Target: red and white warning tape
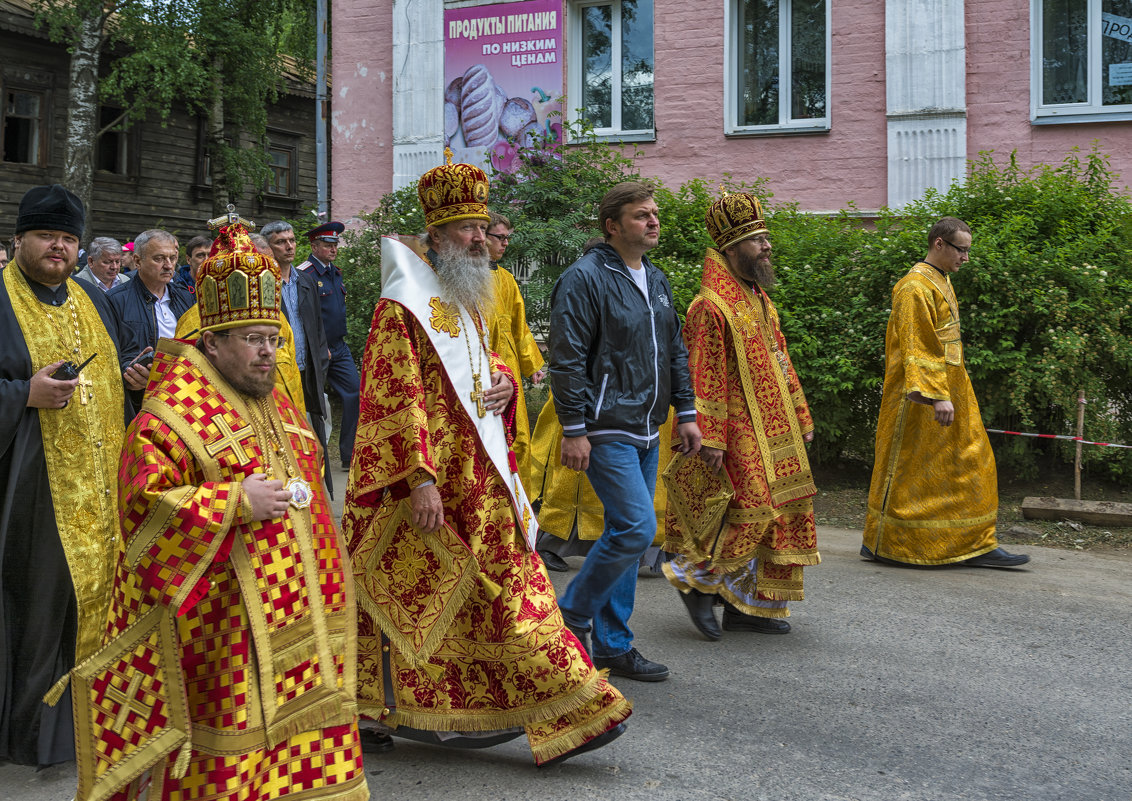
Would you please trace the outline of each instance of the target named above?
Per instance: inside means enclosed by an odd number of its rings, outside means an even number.
[[[1053,439],[1075,442],[1079,442],[1084,445],[1095,445],[1105,447],[1132,449],[1132,445],[1091,441],[1078,437],[1066,435],[1044,434],[1021,432],[993,429],[984,429],[989,433],[994,433],[1027,437]]]

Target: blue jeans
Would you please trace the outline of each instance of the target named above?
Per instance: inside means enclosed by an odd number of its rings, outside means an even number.
[[[583,565],[560,599],[559,605],[567,624],[582,630],[591,630],[594,657],[614,657],[628,652],[632,647],[633,635],[627,624],[633,610],[639,560],[654,540],[657,525],[653,502],[659,453],[657,444],[646,450],[624,443],[613,442],[593,445],[587,475],[604,508],[604,531],[587,556]]]

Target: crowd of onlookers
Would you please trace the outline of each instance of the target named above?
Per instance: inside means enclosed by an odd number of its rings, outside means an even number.
[[[160,338],[192,338],[194,314],[185,315],[196,306],[196,278],[213,245],[212,236],[195,235],[182,246],[176,235],[162,229],[149,229],[124,244],[113,237],[97,236],[81,251],[72,277],[102,290],[117,319],[117,339],[124,380],[135,409],[139,408],[148,377],[152,355]],[[351,459],[359,382],[353,359],[345,344],[345,289],[340,272],[334,264],[342,222],[327,222],[303,234],[311,247],[308,259],[296,265],[297,239],[291,224],[276,220],[249,236],[254,247],[277,262],[283,284],[283,308],[289,327],[288,356],[296,365],[301,386],[296,388],[317,427],[328,426],[330,415],[326,392],[331,389],[343,400],[342,435],[339,439],[340,458],[347,467]],[[0,270],[5,266],[12,251],[0,241]]]

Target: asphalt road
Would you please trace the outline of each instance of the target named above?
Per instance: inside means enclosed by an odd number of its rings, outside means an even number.
[[[806,570],[806,601],[793,604],[793,631],[785,637],[725,632],[722,642],[706,642],[695,632],[676,593],[662,576],[641,576],[633,625],[641,653],[669,665],[673,676],[664,683],[615,682],[635,703],[626,734],[608,747],[547,770],[535,768],[524,738],[484,751],[454,752],[400,740],[392,753],[365,755],[373,799],[581,801],[585,799],[728,801],[871,801],[971,799],[1132,801],[1132,553],[1084,553],[1032,547],[1030,569],[1011,571],[980,569],[906,570],[859,560],[860,532],[819,528],[823,564]],[[0,800],[70,801],[74,788],[73,764],[41,770],[0,765]],[[553,574],[560,591],[571,574]]]

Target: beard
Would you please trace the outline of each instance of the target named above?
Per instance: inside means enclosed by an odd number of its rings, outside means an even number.
[[[228,381],[236,390],[244,395],[255,399],[264,398],[270,396],[275,385],[275,370],[265,375],[248,375],[228,377]]]
[[[769,257],[751,256],[742,252],[738,257],[737,271],[743,279],[756,283],[765,291],[769,293],[774,289],[776,279],[774,270]]]
[[[448,300],[457,302],[467,310],[477,310],[486,317],[490,315],[490,308],[493,303],[493,279],[489,257],[483,247],[477,256],[449,241],[435,244],[436,258],[433,266]]]

